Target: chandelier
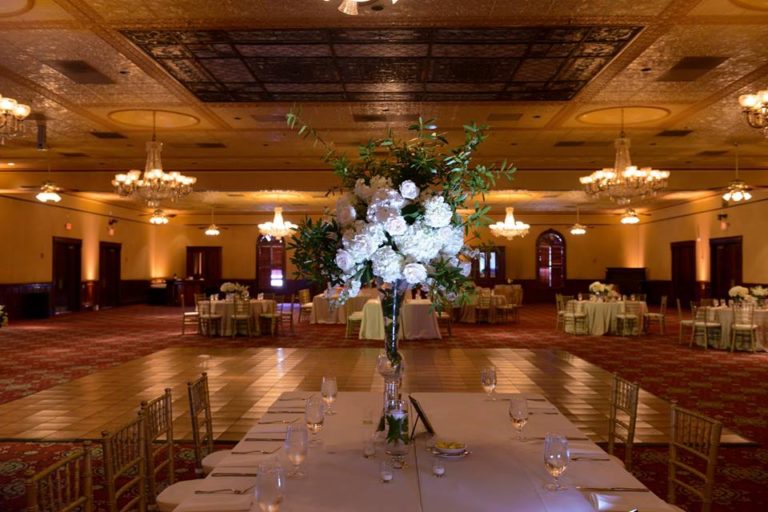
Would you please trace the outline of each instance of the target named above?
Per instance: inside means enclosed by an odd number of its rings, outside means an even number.
[[[636,224],[640,222],[640,220],[636,213],[634,209],[628,208],[622,216],[620,221],[622,224],[631,225]]]
[[[764,135],[768,138],[768,90],[762,90],[754,94],[741,95],[739,98],[739,103],[742,108],[742,112],[747,122],[751,127],[762,130]]]
[[[4,145],[7,138],[13,138],[23,133],[24,129],[23,122],[26,117],[31,113],[31,108],[27,105],[18,103],[16,99],[0,96],[0,145]]]
[[[282,214],[283,209],[280,207],[274,207],[274,217],[272,221],[260,224],[258,224],[258,228],[261,234],[268,240],[274,239],[279,240],[289,235],[290,233],[298,227],[289,221],[284,221]]]
[[[640,169],[631,164],[630,153],[630,140],[625,135],[624,130],[623,111],[622,109],[620,137],[615,140],[615,160],[613,168],[607,168],[593,172],[591,175],[579,178],[581,183],[588,194],[597,197],[607,197],[620,205],[627,205],[634,199],[640,199],[653,195],[667,186],[669,171],[662,171],[649,168]]]
[[[168,224],[169,220],[165,212],[161,209],[155,209],[152,214],[149,220],[150,223],[156,225],[161,225]]]
[[[153,111],[153,129],[152,140],[146,143],[147,157],[143,176],[140,170],[132,170],[125,174],[117,174],[112,182],[115,192],[122,197],[133,196],[140,197],[150,208],[158,208],[162,200],[169,200],[174,202],[192,192],[192,185],[196,182],[196,178],[185,176],[178,172],[164,173],[161,160],[162,143],[156,141],[156,112]]]
[[[41,187],[40,192],[35,196],[37,200],[46,203],[50,201],[57,203],[61,201],[61,197],[58,193],[58,187],[54,183],[50,181],[46,181]]]
[[[211,223],[204,232],[205,235],[213,237],[221,235],[220,234],[220,230],[214,221],[214,212],[212,208],[211,213]]]
[[[749,190],[753,189],[743,181],[739,179],[739,170],[738,149],[737,147],[735,161],[735,179],[731,180],[728,185],[726,191],[722,196],[723,199],[728,202],[735,202],[748,201],[753,197]]]
[[[580,224],[579,220],[579,209],[577,206],[576,213],[576,222],[570,229],[570,233],[575,236],[580,236],[586,234],[586,226]]]
[[[345,14],[350,15],[358,15],[358,3],[365,3],[371,1],[369,0],[342,0],[341,4],[339,5],[338,10]],[[396,4],[399,0],[391,0],[392,5]],[[323,0],[327,2],[330,0]]]
[[[529,233],[530,226],[514,218],[514,207],[508,207],[505,209],[506,215],[504,222],[498,222],[489,226],[493,235],[504,237],[510,240],[517,237],[524,237]]]

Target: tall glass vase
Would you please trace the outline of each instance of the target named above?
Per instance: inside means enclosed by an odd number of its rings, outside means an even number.
[[[398,281],[392,284],[388,283],[379,286],[384,322],[384,353],[379,355],[377,362],[377,370],[384,380],[384,398],[382,412],[386,411],[389,403],[400,398],[400,387],[405,368],[405,363],[402,355],[398,349],[398,335],[400,327],[400,313],[408,283],[404,281]]]

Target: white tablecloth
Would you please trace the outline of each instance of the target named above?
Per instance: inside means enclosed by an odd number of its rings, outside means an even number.
[[[402,305],[400,331],[400,339],[441,339],[436,313],[430,310],[432,301],[421,299],[407,301]],[[369,300],[363,308],[363,316],[358,339],[384,340],[384,320],[380,300]]]
[[[284,508],[293,512],[358,511],[455,512],[514,511],[537,512],[593,512],[586,495],[575,489],[575,485],[600,486],[645,487],[618,463],[611,461],[572,461],[561,479],[569,489],[556,493],[544,491],[543,486],[551,480],[543,465],[543,441],[535,439],[525,442],[512,441],[513,431],[507,415],[508,401],[487,401],[481,393],[415,393],[440,437],[465,442],[472,454],[460,460],[445,460],[446,473],[444,478],[433,478],[431,470],[431,455],[425,450],[423,438],[417,440],[407,457],[408,467],[395,471],[394,479],[388,484],[381,484],[378,474],[379,463],[384,456],[382,447],[378,446],[376,457],[368,460],[362,457],[362,440],[365,429],[372,430],[372,425],[363,425],[361,411],[379,409],[381,393],[363,393],[341,392],[334,407],[337,414],[326,417],[321,436],[324,445],[311,447],[303,468],[306,478],[286,481]],[[542,410],[556,411],[548,402],[530,401],[531,415],[524,434],[529,437],[543,436],[550,431],[574,437],[584,436],[563,415],[541,415]],[[255,478],[214,476],[218,473],[253,472],[260,461],[268,461],[273,456],[229,455],[247,461],[241,466],[228,465],[214,469],[206,480],[217,480],[210,488],[244,487],[255,484]],[[203,500],[219,500],[223,504],[236,502],[242,497],[231,495],[208,496],[192,494],[174,512],[188,511]],[[645,492],[636,494],[643,503],[643,510],[670,510],[661,499]],[[571,451],[605,456],[604,452],[591,442],[571,440]],[[280,401],[272,408],[283,408]]]
[[[577,302],[586,315],[587,332],[591,335],[603,335],[607,333],[615,334],[617,330],[616,316],[621,313],[624,308],[624,302],[619,301],[611,302],[573,301],[571,302]],[[642,325],[642,316],[648,311],[646,302],[641,301],[625,301],[629,304],[638,305],[640,309],[639,314],[639,325]],[[566,323],[566,332],[572,332],[574,327],[572,323]]]
[[[317,324],[345,324],[348,314],[352,312],[361,310],[366,301],[370,299],[370,292],[363,294],[361,289],[361,294],[358,296],[349,300],[343,304],[336,304],[335,301],[338,297],[327,297],[323,294],[316,295],[313,299],[313,306],[310,318],[310,323]]]
[[[523,290],[521,285],[511,284],[512,285],[503,284],[494,286],[493,295],[500,295],[505,297],[508,304],[521,305],[523,300]]]
[[[476,307],[478,300],[477,294],[469,300],[471,301],[461,307],[460,322],[469,323],[477,323],[477,312]],[[503,295],[491,295],[491,305],[488,316],[488,320],[491,324],[496,322],[496,308],[507,304],[507,298]]]
[[[727,307],[710,307],[708,310],[708,320],[721,323],[721,335],[719,339],[714,340],[710,337],[710,347],[715,340],[714,348],[725,349],[730,349],[730,339],[731,327],[733,320],[731,309]],[[765,341],[765,332],[768,327],[768,309],[755,309],[754,314],[754,323],[758,326],[757,333],[757,349],[765,351],[768,350]],[[739,341],[737,337],[737,348],[748,349],[747,345],[745,341]],[[697,336],[695,341],[697,345],[703,345],[703,336]]]
[[[212,314],[221,314],[223,317],[222,335],[226,336],[232,336],[231,322],[231,318],[234,311],[234,301],[222,300],[224,301],[212,301]],[[264,299],[260,300],[253,300],[249,301],[251,308],[254,322],[258,321],[258,316],[263,313],[274,313],[276,310],[276,304],[275,300]],[[237,333],[245,333],[246,331],[244,326],[240,326]],[[200,301],[205,305],[210,301]]]

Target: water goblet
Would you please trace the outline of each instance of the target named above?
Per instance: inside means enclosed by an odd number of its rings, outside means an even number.
[[[544,443],[544,458],[545,468],[554,479],[554,483],[545,484],[545,490],[556,492],[566,488],[559,483],[559,478],[565,470],[570,460],[568,444],[567,438],[562,435],[548,433],[545,438]]]
[[[325,414],[325,408],[324,401],[319,397],[313,396],[306,400],[305,411],[305,418],[306,426],[312,434],[311,445],[318,445],[318,440],[317,435],[323,427]]]
[[[529,413],[528,412],[527,401],[525,397],[516,396],[510,400],[509,411],[510,420],[517,431],[517,440],[521,441],[524,439],[522,435],[523,429],[527,422]]]
[[[375,457],[376,451],[375,445],[376,439],[376,431],[369,428],[363,428],[362,433],[362,438],[363,456],[366,458],[371,458]]]
[[[387,459],[380,462],[379,469],[379,476],[382,483],[388,483],[392,481],[394,477],[394,470],[393,465],[391,461]]]
[[[285,479],[284,473],[282,467],[275,463],[260,465],[254,491],[254,498],[260,512],[279,512],[284,497]]]
[[[578,297],[577,295],[578,301],[582,301],[583,299],[583,295],[582,293],[578,293]]]
[[[326,405],[326,414],[331,415],[336,414],[332,410],[332,405],[336,398],[338,390],[336,376],[324,376],[322,380],[321,389],[321,395]]]
[[[443,460],[439,456],[435,455],[432,460],[432,472],[434,476],[438,478],[442,478],[445,474],[446,470]]]
[[[307,455],[309,440],[309,434],[306,426],[298,424],[289,426],[286,432],[286,437],[284,446],[287,458],[294,467],[293,471],[287,474],[287,478],[294,478],[299,479],[305,476],[301,470],[301,466]]]
[[[494,392],[497,384],[497,376],[495,367],[491,366],[482,368],[481,373],[481,383],[483,388],[485,392],[488,396],[488,400],[495,401],[496,399]]]

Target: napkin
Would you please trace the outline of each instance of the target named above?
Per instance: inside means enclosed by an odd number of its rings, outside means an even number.
[[[652,493],[635,492],[617,494],[603,493],[589,493],[588,498],[595,511],[603,512],[625,512],[636,508],[643,512],[670,512],[675,510]]]
[[[246,512],[250,510],[252,505],[252,496],[249,494],[242,495],[219,494],[215,495],[195,495],[193,499],[188,499],[175,508],[173,512]]]

